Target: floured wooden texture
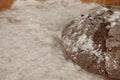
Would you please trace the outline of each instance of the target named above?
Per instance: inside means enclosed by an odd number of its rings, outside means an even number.
[[[94,4],[84,4],[76,0],[49,0],[44,2],[40,2],[35,0],[16,0],[12,7],[12,10],[8,10],[3,12],[0,12],[0,80],[102,80],[104,79],[99,76],[98,76],[88,73],[69,62],[64,59],[63,54],[58,45],[57,39],[56,36],[59,37],[61,36],[61,32],[64,25],[65,26],[73,19],[82,13],[86,12],[87,11],[92,8],[96,7],[96,5]]]

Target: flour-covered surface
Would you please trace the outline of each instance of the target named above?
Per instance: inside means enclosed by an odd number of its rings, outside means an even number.
[[[37,0],[38,1],[32,0],[17,0],[14,4],[11,10],[3,11],[5,12],[0,12],[0,80],[104,80],[99,76],[98,76],[88,73],[81,69],[80,68],[69,61],[66,61],[60,48],[59,45],[58,41],[56,39],[57,37],[60,38],[62,29],[65,26],[72,20],[77,17],[81,14],[97,6],[94,4],[84,4],[80,2],[78,1],[80,0],[41,0],[43,1]]]

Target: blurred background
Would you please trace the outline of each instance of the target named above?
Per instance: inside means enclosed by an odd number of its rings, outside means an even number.
[[[119,6],[120,4],[120,0],[81,0],[82,2],[89,3],[97,3],[102,5],[111,6]],[[12,8],[11,7],[11,6],[15,0],[0,0],[0,10],[4,10]],[[43,2],[48,0],[37,0]]]

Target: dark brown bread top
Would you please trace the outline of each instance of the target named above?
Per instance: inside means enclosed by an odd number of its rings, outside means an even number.
[[[64,54],[75,63],[79,65],[82,68],[88,71],[93,73],[111,77],[114,78],[120,79],[120,12],[117,10],[109,9],[111,8],[100,7],[90,12],[89,14],[85,15],[81,15],[78,19],[71,21],[71,23],[64,28],[62,33],[62,37],[63,45],[65,49],[66,53]]]

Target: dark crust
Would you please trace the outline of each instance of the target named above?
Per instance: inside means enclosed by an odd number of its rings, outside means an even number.
[[[99,28],[98,29],[94,34],[93,40],[94,42],[97,46],[98,49],[99,45],[101,45],[99,49],[103,51],[101,52],[106,52],[107,50],[106,44],[106,40],[108,37],[109,29],[108,29],[104,26],[107,26],[111,24],[108,22],[104,23],[101,23]]]

